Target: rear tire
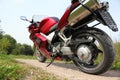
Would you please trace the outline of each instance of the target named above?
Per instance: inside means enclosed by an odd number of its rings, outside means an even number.
[[[88,34],[92,36],[100,42],[103,48],[103,54],[102,52],[103,56],[103,59],[100,63],[100,64],[95,67],[94,68],[95,64],[93,67],[86,67],[85,65],[83,66],[79,61],[75,60],[73,60],[74,64],[82,71],[86,73],[93,74],[97,75],[105,72],[110,68],[114,60],[115,56],[115,51],[112,40],[111,39],[106,33],[99,29],[95,28],[87,28],[89,29],[79,32],[77,32],[77,33],[72,36],[74,36],[73,39],[78,38],[79,38],[79,36]],[[80,59],[78,57],[77,55],[77,59]]]
[[[44,63],[45,62],[47,58],[40,52],[36,46],[34,48],[34,53],[38,61]]]

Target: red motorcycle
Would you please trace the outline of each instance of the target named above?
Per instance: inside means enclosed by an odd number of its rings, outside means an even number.
[[[25,16],[21,16],[21,19],[27,21],[31,23],[32,24],[28,27],[30,34],[30,39],[33,41],[34,45],[34,52],[37,58],[40,62],[45,62],[47,58],[51,59],[51,62],[47,65],[49,66],[55,59],[58,60],[73,61],[74,64],[82,71],[86,73],[93,74],[100,74],[106,72],[111,66],[114,60],[115,56],[115,51],[112,40],[111,39],[105,32],[97,28],[95,28],[97,25],[102,24],[109,27],[112,31],[118,31],[117,25],[116,24],[112,18],[108,11],[109,6],[108,2],[100,2],[97,0],[72,0],[71,3],[71,5],[69,6],[60,20],[56,17],[45,17],[44,19],[40,20],[34,20],[40,16],[33,16],[33,18],[31,21],[26,18]],[[87,25],[90,23],[94,21],[96,21],[99,23],[95,23],[91,26]]]

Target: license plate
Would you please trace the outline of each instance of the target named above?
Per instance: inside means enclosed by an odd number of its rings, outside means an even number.
[[[103,20],[105,24],[106,25],[111,29],[114,31],[118,31],[117,25],[116,24],[110,14],[110,13],[104,10],[100,10],[99,12],[101,17],[102,17]]]

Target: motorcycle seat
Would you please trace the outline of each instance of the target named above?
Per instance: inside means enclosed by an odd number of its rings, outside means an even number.
[[[59,22],[59,18],[55,17],[50,17],[53,19],[58,23]]]

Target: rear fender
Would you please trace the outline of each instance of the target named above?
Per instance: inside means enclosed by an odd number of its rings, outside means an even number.
[[[118,31],[117,25],[116,24],[112,17],[108,11],[104,9],[101,9],[97,11],[97,20],[107,26],[113,31],[115,32]]]

